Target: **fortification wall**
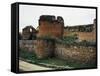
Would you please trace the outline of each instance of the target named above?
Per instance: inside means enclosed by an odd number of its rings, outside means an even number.
[[[57,43],[56,44],[53,40],[39,39],[37,40],[20,40],[19,43],[19,48],[30,52],[34,52],[37,56],[37,57],[41,59],[41,58],[54,57],[54,56],[61,59],[73,62],[82,63],[82,64],[89,63],[93,64],[97,61],[95,60],[96,58],[96,47],[91,46],[87,46],[86,48],[86,46],[82,46],[76,45],[77,46],[73,45],[68,45]]]
[[[96,41],[96,32],[64,32],[64,35],[62,36],[67,36],[73,34],[77,34],[77,35],[80,41],[81,40],[94,41]]]
[[[93,24],[84,25],[78,26],[73,26],[64,28],[64,32],[63,36],[67,36],[73,34],[77,34],[77,35],[80,41],[81,40],[94,41],[96,41],[96,19],[94,19],[93,22]]]
[[[35,52],[37,56],[37,57],[41,59],[41,58],[45,58],[54,56],[54,54],[55,44],[53,40],[49,39],[37,39],[36,45],[35,48]]]
[[[36,40],[19,40],[19,48],[30,52],[34,52],[36,43]]]
[[[58,58],[73,62],[82,63],[83,64],[88,63],[92,63],[90,64],[95,63],[96,59],[95,61],[96,57],[96,48],[94,47],[88,46],[90,47],[82,46],[76,46],[78,45],[74,46],[70,45],[60,44],[56,43],[55,46],[55,53],[54,53],[57,58],[58,56]]]
[[[38,39],[36,40],[19,40],[19,48],[25,51],[34,52],[37,56],[37,57],[41,59],[41,58],[45,58],[54,56],[54,52],[55,46],[54,40],[48,39]]]

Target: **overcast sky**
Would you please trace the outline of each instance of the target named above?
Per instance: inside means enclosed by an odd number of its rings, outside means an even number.
[[[93,19],[97,18],[96,17],[96,10],[94,9],[78,8],[66,7],[59,7],[45,6],[28,5],[20,5],[19,10],[19,29],[20,33],[22,29],[23,28],[28,25],[31,25],[35,28],[37,28],[38,24],[39,17],[42,15],[49,15],[62,16],[64,20],[64,24],[66,24],[63,26],[69,26],[80,25],[87,24],[91,24],[93,23]]]

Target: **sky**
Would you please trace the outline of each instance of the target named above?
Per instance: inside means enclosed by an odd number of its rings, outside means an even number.
[[[22,29],[26,26],[31,25],[35,28],[37,28],[39,24],[38,23],[39,17],[42,15],[55,15],[56,17],[58,16],[62,16],[64,20],[64,26],[72,26],[79,25],[88,24],[92,24],[94,19],[96,18],[96,11],[95,9],[79,8],[73,7],[75,8],[69,7],[60,7],[46,6],[29,5],[20,5],[19,8],[19,31],[22,32]]]

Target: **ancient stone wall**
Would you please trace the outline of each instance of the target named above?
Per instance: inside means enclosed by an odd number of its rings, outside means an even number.
[[[93,27],[95,26],[92,24],[88,24],[86,25],[81,25],[69,26],[68,26],[63,29],[67,32],[91,32],[95,29]]]
[[[84,40],[91,41],[96,41],[96,32],[64,32],[64,35],[62,36],[68,36],[73,34],[74,35],[75,33],[80,41]]]
[[[74,46],[70,45],[60,44],[56,43],[55,46],[55,53],[54,53],[57,58],[58,56],[58,58],[73,62],[85,64],[86,63],[93,63],[93,64],[97,61],[95,60],[96,58],[96,48],[95,47],[87,46],[89,47],[83,46],[76,46],[78,45]]]
[[[96,41],[96,19],[94,19],[93,24],[84,25],[78,26],[74,26],[66,27],[64,28],[64,32],[63,36],[67,36],[72,34],[76,34],[81,42],[83,40],[92,41]]]
[[[37,39],[36,45],[35,48],[35,52],[38,58],[40,58],[40,59],[54,56],[55,44],[54,40],[50,39]]]
[[[41,59],[41,58],[45,58],[54,56],[55,43],[54,40],[50,39],[39,39],[35,40],[19,40],[19,49],[30,52],[34,52],[37,56],[37,57]]]
[[[74,62],[79,63],[83,63],[81,64],[88,63],[93,63],[93,64],[97,61],[95,60],[96,58],[96,47],[91,46],[87,46],[86,48],[86,46],[72,45],[68,45],[57,43],[53,40],[43,39],[38,39],[36,40],[19,40],[19,48],[30,52],[34,52],[37,56],[37,57],[41,59],[49,57],[55,57],[65,60]]]
[[[36,43],[36,40],[19,40],[19,48],[23,50],[29,51],[30,52],[34,52]]]

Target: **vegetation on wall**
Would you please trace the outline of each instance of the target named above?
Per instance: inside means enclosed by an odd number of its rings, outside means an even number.
[[[71,44],[75,43],[78,39],[77,35],[75,33],[74,35],[64,36],[64,37],[60,39],[58,39],[54,40],[58,43],[65,44]]]
[[[80,41],[77,36],[77,34],[71,34],[67,36],[65,36],[61,39],[57,39],[55,40],[57,44],[58,43],[66,45],[70,45],[81,46],[88,46],[86,47],[90,46],[94,46],[95,47],[96,46],[96,42],[94,41],[90,41],[84,40]]]
[[[73,36],[66,36],[62,38],[63,43],[73,44],[71,43],[73,43],[78,39],[76,35],[71,35]]]

